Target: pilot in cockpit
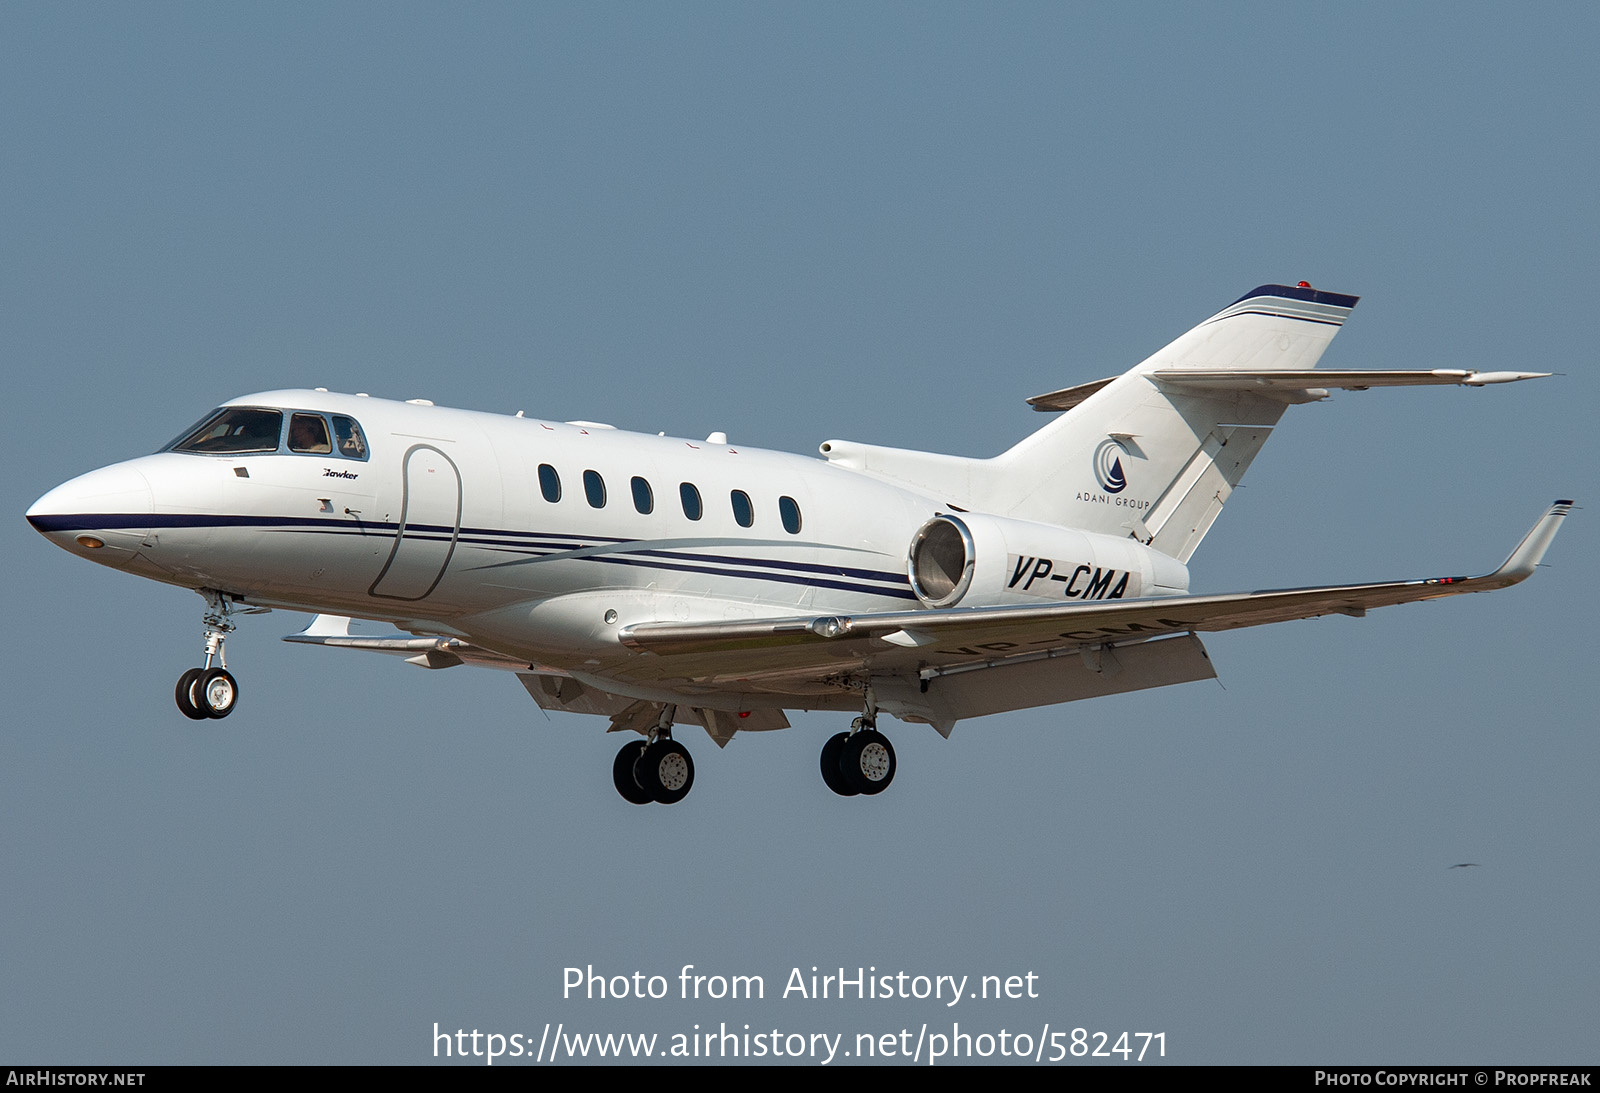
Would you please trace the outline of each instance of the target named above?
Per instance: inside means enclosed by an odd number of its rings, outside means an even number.
[[[322,416],[302,413],[297,413],[292,416],[289,432],[289,449],[294,452],[314,454],[331,454],[332,448],[326,423]]]

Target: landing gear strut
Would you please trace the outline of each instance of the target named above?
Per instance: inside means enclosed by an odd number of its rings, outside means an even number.
[[[851,731],[838,733],[826,742],[821,752],[820,763],[822,777],[827,787],[840,796],[872,795],[882,792],[892,782],[896,769],[895,755],[889,740],[875,729],[877,709],[870,685],[865,688],[864,714],[853,721]]]
[[[226,667],[224,644],[226,635],[237,627],[230,619],[234,608],[222,593],[206,589],[207,610],[204,616],[206,657],[204,667],[190,669],[181,675],[174,692],[176,704],[184,715],[195,720],[227,717],[237,705],[238,683]]]
[[[693,760],[686,748],[671,738],[671,729],[677,706],[669,704],[663,707],[657,724],[646,740],[630,741],[622,746],[613,763],[613,776],[616,789],[626,801],[636,804],[658,803],[672,804],[682,800],[692,788],[694,776]]]

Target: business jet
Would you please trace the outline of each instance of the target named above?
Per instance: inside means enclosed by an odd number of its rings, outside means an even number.
[[[786,709],[856,713],[821,749],[822,780],[840,796],[881,793],[896,775],[895,749],[877,724],[880,713],[949,734],[958,720],[1216,677],[1199,634],[1502,588],[1531,575],[1573,503],[1557,500],[1499,568],[1486,575],[1192,596],[1187,563],[1287,408],[1344,389],[1440,384],[1482,386],[1549,375],[1525,372],[1316,370],[1316,364],[1358,299],[1298,284],[1256,288],[1125,373],[1028,399],[1054,419],[993,459],[964,458],[836,440],[821,444],[822,459],[748,448],[717,433],[701,440],[636,434],[591,421],[554,422],[305,389],[246,395],[214,410],[160,451],[78,476],[41,497],[26,519],[67,552],[129,573],[195,590],[203,596],[204,662],[180,676],[174,699],[188,718],[226,718],[241,692],[224,654],[237,617],[279,608],[316,614],[292,642],[393,654],[431,670],[471,664],[513,672],[542,708],[599,715],[628,737],[612,764],[616,789],[629,803],[676,803],[691,790],[695,767],[674,726],[699,724],[720,747],[739,733],[787,728]],[[351,620],[393,624],[388,634],[356,632]]]

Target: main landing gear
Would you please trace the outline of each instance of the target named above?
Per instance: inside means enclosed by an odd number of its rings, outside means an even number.
[[[619,751],[613,763],[613,776],[616,789],[623,798],[633,804],[663,803],[674,804],[686,797],[693,785],[694,771],[692,759],[686,748],[671,738],[671,729],[677,706],[668,704],[663,707],[657,724],[646,740],[628,741]]]
[[[190,669],[181,675],[175,689],[175,701],[180,711],[189,718],[199,720],[211,718],[218,719],[228,716],[237,705],[238,687],[236,679],[226,668],[224,645],[226,634],[237,628],[230,618],[233,607],[222,593],[207,590],[203,593],[208,603],[204,618],[206,659],[203,667]]]
[[[869,687],[866,692],[864,714],[853,721],[851,731],[837,734],[828,740],[821,751],[820,764],[822,778],[829,788],[841,796],[874,795],[886,789],[892,781],[896,770],[895,753],[888,739],[875,729],[876,705]]]

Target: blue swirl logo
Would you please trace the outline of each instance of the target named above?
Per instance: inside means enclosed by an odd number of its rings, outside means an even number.
[[[1116,439],[1107,439],[1099,444],[1093,456],[1093,467],[1096,478],[1102,490],[1111,494],[1121,493],[1128,486],[1122,463],[1122,456],[1127,455],[1127,449]]]

